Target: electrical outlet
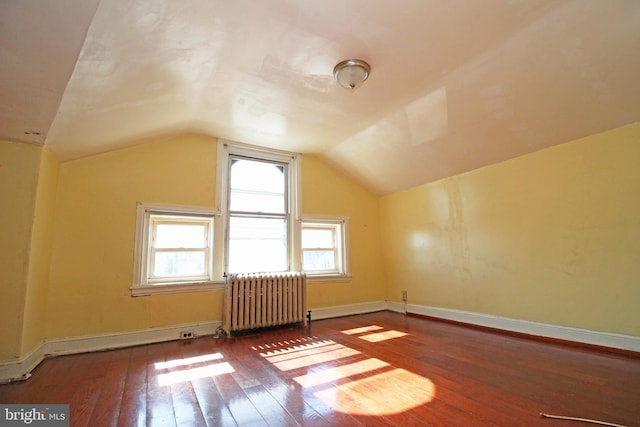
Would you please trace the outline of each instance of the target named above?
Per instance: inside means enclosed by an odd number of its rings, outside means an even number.
[[[191,339],[195,337],[194,332],[190,330],[185,330],[187,331],[181,331],[180,334],[180,339],[184,340]]]
[[[407,302],[407,292],[406,290],[402,290],[402,302]]]

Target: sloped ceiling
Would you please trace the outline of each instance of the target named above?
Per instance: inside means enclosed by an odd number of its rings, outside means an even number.
[[[514,0],[331,0],[315,2],[304,0],[57,0],[0,0],[0,139],[45,144],[63,162],[182,132],[194,132],[246,143],[321,156],[381,195],[463,172],[636,121],[640,119],[640,2],[636,0],[580,0],[558,1]],[[369,80],[353,93],[339,86],[331,76],[335,63],[350,57],[362,58],[373,66]]]

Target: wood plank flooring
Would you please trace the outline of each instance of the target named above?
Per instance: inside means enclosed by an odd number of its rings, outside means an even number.
[[[361,426],[576,426],[589,424],[541,418],[540,412],[600,420],[628,426],[640,426],[640,359],[530,340],[385,311],[374,313],[312,322],[309,327],[287,327],[243,335],[229,339],[206,337],[86,354],[57,357],[43,361],[28,381],[0,386],[0,403],[70,403],[71,426]]]

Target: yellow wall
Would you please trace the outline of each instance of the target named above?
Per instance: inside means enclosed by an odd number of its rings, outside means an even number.
[[[453,177],[387,196],[381,199],[381,218],[386,270],[389,278],[388,299],[399,301],[402,289],[407,289],[410,303],[464,310],[532,321],[640,336],[640,282],[640,250],[640,124],[634,124]]]
[[[137,201],[202,206],[214,206],[216,140],[192,135],[185,135],[177,138],[64,163],[60,167],[55,224],[55,235],[47,316],[47,338],[58,338],[135,330],[219,319],[221,315],[221,298],[217,292],[197,292],[132,298],[130,292],[133,274],[134,241]]]
[[[45,338],[46,306],[48,290],[56,196],[59,164],[47,148],[42,148],[41,152],[31,242],[29,254],[29,265],[26,292],[21,354],[24,355],[35,349]]]
[[[399,301],[401,289],[408,289],[410,303],[450,308],[540,322],[640,336],[640,315],[635,304],[640,300],[638,243],[640,236],[640,123],[579,140],[464,174],[380,198],[373,195],[315,156],[302,156],[303,214],[336,215],[350,217],[352,281],[309,284],[309,307],[316,308],[389,299]],[[0,361],[22,358],[43,340],[135,330],[222,319],[222,290],[131,298],[136,202],[214,206],[217,139],[194,135],[183,136],[60,164],[44,148],[0,141],[0,196],[2,211],[0,250],[0,322]]]
[[[47,310],[47,337],[51,339],[134,330],[188,323],[220,320],[222,316],[222,291],[195,292],[132,298],[129,289],[132,283],[136,201],[201,206],[215,206],[216,138],[192,135],[185,135],[171,139],[64,163],[60,167],[55,222],[55,234]],[[384,299],[385,285],[381,269],[381,253],[378,234],[378,202],[376,197],[312,156],[305,156],[302,163],[303,213],[349,216],[351,222],[352,268],[355,278],[348,283],[309,284],[309,307],[320,307]]]
[[[382,255],[379,232],[378,197],[366,190],[344,175],[314,156],[304,155],[302,163],[302,188],[303,214],[349,216],[351,268],[353,279],[347,282],[327,283],[311,283],[308,287],[308,307],[313,308],[327,307],[362,302],[380,301],[386,298],[386,282],[382,266]]]
[[[21,345],[28,271],[29,271],[29,253],[31,238],[41,148],[37,146],[0,141],[0,288],[1,292],[0,303],[0,361],[19,358],[22,354]]]

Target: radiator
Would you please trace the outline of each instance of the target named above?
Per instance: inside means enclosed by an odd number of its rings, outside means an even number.
[[[295,323],[307,324],[306,309],[306,275],[302,273],[237,274],[228,276],[225,288],[224,317],[224,323],[223,328],[228,335],[232,332]]]

